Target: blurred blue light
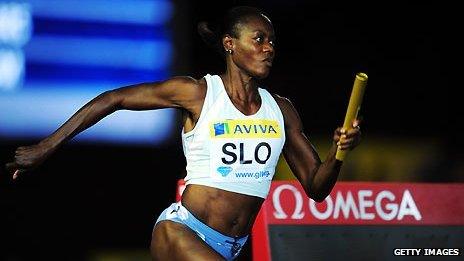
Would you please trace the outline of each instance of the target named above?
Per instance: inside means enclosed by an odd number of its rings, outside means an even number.
[[[18,50],[12,49],[6,49],[0,48],[0,91],[11,91],[15,90],[22,80],[24,72],[24,56],[22,52]]]
[[[34,26],[34,31],[36,35],[51,35],[89,37],[126,39],[137,40],[170,39],[170,29],[164,25],[158,25],[118,23],[119,22],[111,23],[97,22],[56,19],[52,19],[44,17],[40,18],[35,17],[33,20]]]
[[[43,138],[52,133],[82,106],[100,93],[116,88],[143,82],[151,82],[167,79],[171,74],[170,69],[173,50],[168,23],[172,17],[174,5],[169,1],[127,0],[24,0],[0,1],[0,138]],[[161,143],[173,135],[172,129],[175,121],[173,109],[139,112],[119,111],[107,117],[76,137],[76,142],[81,140],[150,145]],[[37,20],[38,27],[33,26]]]
[[[61,86],[61,88],[92,89],[104,85],[110,87],[115,87],[129,85],[136,83],[158,81],[167,79],[170,75],[170,71],[167,67],[160,70],[146,70],[123,68],[116,68],[100,66],[93,66],[85,65],[79,66],[75,65],[53,64],[37,63],[28,61],[25,69],[28,73],[24,81],[23,89],[38,88],[42,88],[47,89],[53,86]]]
[[[173,7],[171,1],[161,0],[138,0],[134,1],[124,0],[28,0],[32,7],[33,16],[76,20],[99,21],[108,22],[146,24],[163,24],[169,22],[173,11]]]
[[[158,40],[146,41],[125,39],[67,36],[39,35],[41,36],[34,36],[33,40],[25,47],[25,51],[28,61],[39,62],[44,62],[52,64],[102,66],[121,68],[127,68],[147,70],[157,70],[163,68],[169,67],[172,55],[172,48],[170,43],[166,40]]]
[[[2,5],[0,1],[0,44],[4,43],[15,46],[21,46],[29,40],[31,32],[31,27],[32,21],[30,13],[30,7],[28,4],[11,2],[3,4]]]

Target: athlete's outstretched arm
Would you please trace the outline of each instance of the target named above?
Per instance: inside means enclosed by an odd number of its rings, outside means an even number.
[[[288,99],[277,96],[275,96],[283,114],[285,122],[286,140],[283,151],[286,160],[292,171],[302,185],[307,195],[315,201],[320,202],[324,200],[330,193],[337,180],[342,163],[334,157],[339,146],[342,150],[351,150],[359,144],[361,132],[358,127],[359,121],[354,123],[354,129],[345,131],[340,127],[335,130],[332,145],[325,161],[321,162],[318,153],[303,132],[303,126],[300,118],[294,107]],[[344,135],[341,142],[339,138]]]
[[[129,110],[147,110],[165,108],[182,108],[189,111],[201,95],[199,91],[197,80],[189,77],[175,77],[164,82],[146,83],[139,84],[123,87],[102,93],[90,101],[81,108],[59,128],[49,136],[42,140],[37,144],[30,146],[19,147],[15,152],[14,160],[6,165],[7,170],[12,173],[14,178],[22,172],[36,168],[64,143],[110,114],[118,110],[126,109]]]

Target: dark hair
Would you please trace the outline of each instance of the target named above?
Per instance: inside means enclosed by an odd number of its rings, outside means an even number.
[[[254,17],[264,16],[269,20],[268,16],[262,11],[257,8],[248,6],[237,6],[229,9],[224,17],[213,23],[209,23],[204,21],[198,23],[197,29],[203,41],[209,46],[213,48],[223,56],[225,52],[222,45],[222,37],[227,34],[235,38],[239,37],[240,29],[239,31],[240,24],[246,23],[249,18]]]

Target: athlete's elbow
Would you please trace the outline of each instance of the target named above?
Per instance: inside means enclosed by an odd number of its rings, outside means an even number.
[[[326,199],[329,194],[327,193],[321,192],[323,191],[318,191],[314,189],[310,189],[309,191],[306,191],[307,196],[311,199],[318,203],[322,202]]]
[[[305,192],[308,197],[308,198],[312,199],[317,202],[321,202],[325,200],[325,198],[330,194],[325,191],[319,186],[318,186],[312,181],[313,182],[308,182],[304,187]]]
[[[327,197],[329,195],[313,195],[309,197],[314,200],[314,201],[319,203],[324,201]]]
[[[102,93],[97,97],[100,103],[101,103],[105,106],[103,107],[108,107],[112,108],[113,111],[117,110],[122,109],[122,100],[121,95],[116,91],[118,90],[109,90],[111,91],[106,91]]]

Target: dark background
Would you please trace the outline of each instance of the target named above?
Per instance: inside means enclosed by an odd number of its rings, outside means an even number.
[[[462,175],[450,175],[462,171],[462,152],[457,144],[462,114],[457,112],[457,103],[452,102],[452,89],[460,87],[451,83],[453,61],[455,60],[454,35],[458,33],[454,11],[455,7],[438,3],[393,2],[373,3],[360,1],[336,2],[295,0],[291,1],[232,1],[228,3],[203,1],[176,1],[177,9],[172,25],[176,32],[177,54],[173,70],[175,75],[189,75],[199,78],[208,73],[221,73],[224,67],[222,59],[202,43],[196,31],[198,21],[214,19],[230,6],[243,4],[261,7],[273,21],[277,38],[276,58],[270,75],[263,83],[269,90],[289,98],[298,110],[308,133],[330,137],[333,130],[342,124],[355,73],[362,71],[368,73],[369,79],[361,112],[363,119],[363,139],[368,141],[370,137],[387,137],[400,140],[417,139],[438,140],[442,146],[437,158],[431,158],[424,170],[422,182],[463,182]],[[145,252],[150,244],[151,230],[158,214],[174,200],[176,180],[183,177],[185,164],[180,141],[180,122],[177,118],[179,135],[159,147],[137,147],[100,144],[68,143],[38,169],[13,182],[2,167],[0,178],[0,260],[29,260],[34,258],[52,260],[85,260],[101,249],[140,249]],[[39,140],[4,140],[0,141],[0,161],[3,165],[11,159],[17,146],[33,144]],[[245,249],[244,259],[248,257],[249,249]]]

